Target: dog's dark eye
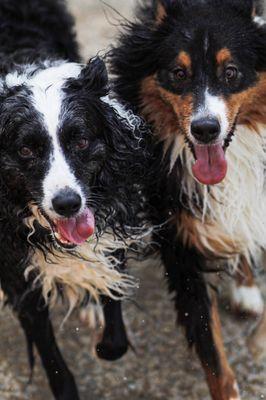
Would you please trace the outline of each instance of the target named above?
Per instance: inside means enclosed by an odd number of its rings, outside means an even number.
[[[82,138],[78,140],[75,144],[76,149],[79,150],[84,150],[88,148],[89,144],[89,143],[88,139],[84,138]]]
[[[227,81],[231,81],[236,79],[238,76],[238,69],[236,67],[232,66],[228,66],[225,71],[225,76]]]
[[[176,69],[173,72],[174,78],[179,81],[182,81],[186,79],[187,78],[187,74],[186,70],[180,67]]]
[[[31,158],[33,156],[33,152],[32,151],[29,147],[24,146],[20,148],[18,152],[21,157],[24,158]]]

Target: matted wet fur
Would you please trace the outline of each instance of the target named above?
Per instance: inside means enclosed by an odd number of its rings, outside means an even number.
[[[64,1],[58,0],[0,0],[0,51],[1,55],[0,80],[0,224],[1,239],[0,256],[1,261],[0,272],[1,288],[17,315],[26,335],[31,368],[34,363],[32,346],[36,346],[47,374],[54,397],[61,400],[77,400],[79,396],[74,379],[63,359],[57,346],[49,316],[49,309],[61,298],[67,303],[67,317],[74,308],[81,307],[83,320],[87,322],[90,314],[94,320],[102,320],[101,300],[107,298],[120,300],[131,292],[137,283],[124,270],[125,259],[118,256],[122,251],[123,256],[129,246],[143,235],[144,226],[142,185],[147,178],[146,163],[149,157],[142,138],[146,131],[140,118],[121,105],[109,89],[107,72],[103,61],[99,58],[90,59],[87,64],[81,64],[75,39],[72,19],[66,11]],[[88,308],[91,303],[94,308],[95,314]]]
[[[189,344],[195,347],[205,371],[212,397],[216,400],[231,400],[240,398],[236,382],[225,356],[216,306],[204,272],[225,270],[231,273],[240,270],[241,283],[235,287],[238,306],[246,307],[244,311],[260,314],[263,309],[262,298],[253,280],[250,284],[250,271],[245,279],[243,275],[248,266],[260,265],[262,253],[266,245],[265,193],[266,129],[265,111],[266,25],[260,14],[261,6],[256,2],[251,1],[185,0],[157,0],[144,2],[139,8],[135,22],[126,22],[118,44],[111,53],[112,72],[116,75],[115,83],[117,94],[150,122],[157,147],[157,161],[161,169],[150,199],[157,212],[156,224],[169,219],[168,227],[164,225],[158,239],[167,273],[170,291],[174,293],[179,323],[184,327]],[[256,297],[256,302],[242,299],[243,293]]]
[[[100,305],[101,302],[100,297],[104,295],[114,299],[119,299],[130,294],[130,289],[133,289],[137,285],[133,278],[120,271],[119,265],[120,263],[115,254],[117,250],[127,250],[130,245],[130,241],[127,242],[120,239],[113,234],[109,233],[105,233],[98,241],[95,237],[72,252],[65,252],[57,246],[47,244],[48,252],[41,249],[34,249],[30,258],[29,265],[25,270],[25,277],[27,281],[32,273],[38,274],[33,282],[33,286],[41,287],[44,299],[51,308],[57,303],[59,296],[64,298],[68,303],[70,313],[76,307],[82,305],[89,295],[91,303]],[[49,231],[50,227],[47,221],[40,212],[37,206],[30,206],[32,216],[23,222],[33,229],[28,237],[30,243],[30,236],[34,234],[34,223],[38,222],[43,227]]]

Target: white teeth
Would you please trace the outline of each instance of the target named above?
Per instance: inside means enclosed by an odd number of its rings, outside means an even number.
[[[67,240],[61,236],[60,232],[58,232],[57,227],[56,221],[49,219],[40,209],[40,213],[43,217],[47,221],[48,225],[46,223],[45,226],[47,229],[48,227],[49,224],[50,231],[55,244],[60,248],[60,246],[64,245],[68,247],[73,247],[77,246],[73,243]]]
[[[62,238],[62,237],[57,231],[53,231],[53,233],[55,237],[59,242],[60,243],[66,245],[71,245],[72,243]]]

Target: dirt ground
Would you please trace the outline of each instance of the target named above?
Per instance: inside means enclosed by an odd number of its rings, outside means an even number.
[[[58,339],[63,353],[76,377],[82,400],[115,400],[122,398],[129,400],[208,400],[209,395],[201,369],[195,356],[188,352],[181,332],[175,328],[173,307],[166,293],[161,271],[152,264],[147,267],[138,267],[136,273],[140,278],[140,289],[136,296],[136,302],[129,302],[124,306],[130,338],[136,350],[136,354],[131,351],[120,361],[113,363],[102,362],[94,359],[90,354],[90,333],[82,326],[74,315],[61,330],[59,326],[64,316],[60,310],[53,317],[57,330]],[[46,380],[38,359],[33,384],[27,385],[29,373],[24,338],[16,320],[6,308],[0,315],[1,336],[0,347],[0,400],[47,400],[52,399]],[[266,361],[254,362],[246,347],[246,339],[254,326],[254,322],[249,320],[236,320],[223,305],[221,311],[225,342],[231,364],[236,372],[240,386],[243,400],[257,400],[266,398]],[[77,31],[85,59],[103,50],[113,41],[118,28],[115,13],[98,0],[69,0],[69,4],[77,19]],[[124,15],[130,17],[135,0],[106,0]],[[265,274],[260,279],[262,290],[266,297]]]

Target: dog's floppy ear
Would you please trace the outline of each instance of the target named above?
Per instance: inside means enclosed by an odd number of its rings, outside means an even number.
[[[265,46],[266,40],[266,20],[259,16],[255,16],[254,18],[253,16],[253,22],[255,25],[255,35],[253,41],[254,50],[255,50],[257,57],[256,66],[256,70],[260,72],[266,72],[266,44]]]
[[[83,81],[84,87],[90,90],[101,94],[102,91],[103,95],[107,90],[108,82],[108,75],[105,63],[101,58],[96,57],[89,60],[87,64],[82,70],[78,78]]]
[[[96,57],[89,60],[87,64],[82,69],[77,79],[74,79],[71,84],[72,89],[81,90],[86,90],[87,92],[91,92],[95,93],[99,97],[106,95],[108,91],[108,75],[105,63],[101,58]]]

